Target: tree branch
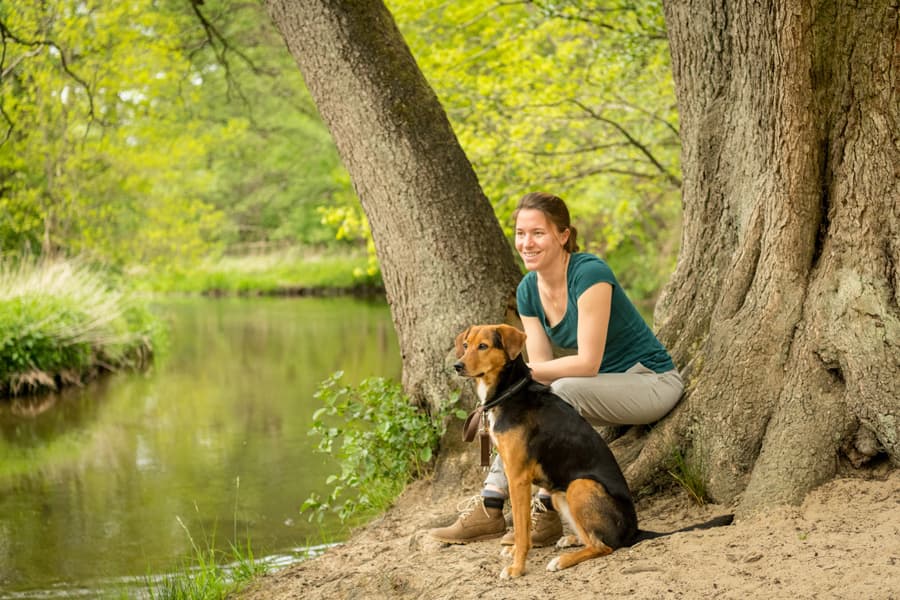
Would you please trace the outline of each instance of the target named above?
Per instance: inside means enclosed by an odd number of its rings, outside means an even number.
[[[2,57],[0,57],[0,86],[4,83],[7,78],[25,57],[21,57],[8,67],[4,67],[9,41],[31,48],[39,48],[46,47],[54,49],[59,56],[61,66],[65,73],[85,90],[88,101],[88,126],[85,132],[86,136],[91,124],[96,119],[93,95],[89,84],[72,70],[69,65],[64,50],[54,40],[44,39],[27,40],[16,35],[10,30],[5,21],[0,18],[0,43],[2,43]],[[8,140],[14,128],[14,124],[4,109],[0,106],[0,111],[9,126],[6,135],[1,145]]]
[[[570,101],[577,106],[592,118],[611,126],[627,139],[629,143],[640,151],[663,175],[668,181],[677,187],[681,187],[682,183],[679,177],[678,177],[666,169],[653,154],[647,146],[642,143],[629,133],[623,126],[616,122],[603,116],[576,99]]]

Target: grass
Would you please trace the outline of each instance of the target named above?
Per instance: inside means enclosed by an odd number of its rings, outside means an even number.
[[[266,573],[268,569],[265,563],[255,560],[248,537],[244,546],[239,546],[232,542],[228,551],[219,551],[215,545],[215,531],[203,546],[197,543],[189,529],[180,517],[175,518],[187,535],[193,552],[178,572],[153,579],[148,578],[146,588],[149,597],[154,600],[221,600],[239,590],[252,580]],[[237,524],[238,500],[241,479],[237,478],[235,484],[234,526],[233,539],[238,540]]]
[[[238,257],[228,256],[208,260],[187,270],[171,269],[162,273],[140,273],[141,287],[155,292],[172,293],[229,294],[270,294],[331,293],[364,289],[380,289],[382,285],[379,269],[364,252],[351,252],[320,254],[309,250],[288,249],[266,253]]]
[[[178,572],[147,581],[147,592],[150,599],[157,600],[217,600],[226,598],[243,587],[255,578],[268,572],[266,565],[254,559],[249,540],[243,548],[232,544],[229,551],[225,552],[216,549],[213,541],[204,547],[199,546],[182,520],[178,518],[179,523],[187,534],[193,549],[193,555],[189,558]]]
[[[706,504],[708,500],[708,496],[703,475],[701,466],[693,463],[688,462],[681,450],[677,449],[673,451],[671,458],[671,466],[667,473],[686,491],[696,504],[702,506]]]
[[[21,261],[17,263],[0,263],[0,396],[11,396],[56,388],[64,384],[81,382],[100,372],[143,368],[148,365],[163,338],[163,331],[158,321],[137,298],[115,286],[104,272],[73,260]]]

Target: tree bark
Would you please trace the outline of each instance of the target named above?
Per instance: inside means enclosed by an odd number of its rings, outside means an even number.
[[[296,60],[318,108],[331,133],[369,221],[401,350],[404,388],[416,401],[433,410],[449,396],[452,380],[444,363],[456,334],[474,322],[503,322],[509,318],[520,274],[511,249],[438,100],[419,69],[387,9],[380,0],[362,0],[349,3],[325,0],[266,0],[267,8]]]
[[[855,468],[882,458],[900,466],[900,198],[900,40],[897,2],[884,0],[852,6],[837,1],[736,3],[720,0],[672,0],[665,7],[681,119],[684,227],[678,266],[657,307],[658,333],[688,377],[686,399],[645,438],[623,437],[619,454],[633,490],[650,480],[678,448],[702,471],[713,499],[727,503],[740,497],[744,513],[780,502],[795,502],[849,461]],[[509,247],[438,102],[381,1],[267,0],[267,7],[293,53],[344,160],[370,222],[401,347],[405,389],[432,409],[451,391],[444,360],[456,333],[469,323],[507,320],[518,273]],[[443,457],[464,456],[457,446]]]
[[[897,3],[889,0],[853,5],[837,1],[740,3],[691,1],[664,2],[681,120],[684,178],[682,248],[677,267],[656,309],[659,334],[690,378],[685,400],[649,437],[642,453],[625,471],[634,486],[646,481],[671,448],[690,445],[692,461],[703,470],[712,497],[729,502],[742,494],[741,510],[750,511],[779,502],[798,503],[810,489],[833,476],[843,455],[857,467],[880,455],[900,466],[900,218],[900,18]]]

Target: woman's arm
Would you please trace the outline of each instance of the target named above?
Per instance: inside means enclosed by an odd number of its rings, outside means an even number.
[[[553,359],[552,348],[551,343],[540,321],[540,317],[529,317],[523,316],[521,319],[526,336],[526,343],[527,357],[530,364],[542,363]]]
[[[529,365],[534,379],[546,384],[563,377],[584,376],[593,376],[597,374],[602,361],[608,329],[613,289],[611,283],[601,282],[589,287],[578,299],[578,353],[574,355],[553,359],[549,341],[537,318],[531,317],[521,319],[527,335],[526,343],[529,353]],[[532,336],[540,338],[536,341],[538,356],[546,360],[537,360],[532,356]],[[536,325],[539,331],[540,336],[529,329]],[[527,319],[535,323],[526,323]]]

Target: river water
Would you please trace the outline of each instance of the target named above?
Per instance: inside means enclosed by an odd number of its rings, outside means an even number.
[[[285,564],[298,559],[306,550],[332,538],[336,523],[310,524],[298,507],[311,492],[324,492],[326,475],[337,471],[327,458],[313,451],[318,439],[308,436],[318,383],[340,369],[348,386],[373,375],[399,379],[401,359],[386,303],[347,299],[293,299],[192,299],[165,301],[156,308],[170,325],[168,351],[150,373],[114,375],[80,389],[31,401],[0,405],[0,598],[31,598],[119,596],[137,594],[148,578],[182,569],[197,546],[226,551],[249,540],[255,558]]]

